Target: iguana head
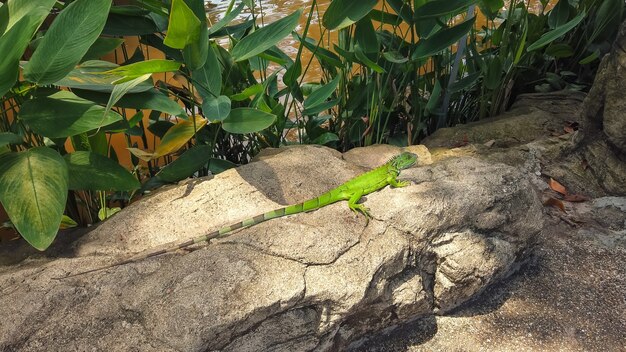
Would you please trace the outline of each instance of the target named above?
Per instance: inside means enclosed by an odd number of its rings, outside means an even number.
[[[405,169],[415,164],[417,160],[417,155],[413,153],[407,152],[402,152],[402,153],[392,158],[389,163],[395,168],[399,170]]]

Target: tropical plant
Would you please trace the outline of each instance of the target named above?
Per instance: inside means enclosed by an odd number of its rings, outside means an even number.
[[[51,244],[60,226],[71,222],[67,215],[84,223],[96,222],[95,214],[102,220],[119,210],[109,205],[116,201],[126,205],[144,182],[143,190],[167,182],[175,182],[196,173],[218,172],[234,165],[231,161],[244,162],[262,146],[278,146],[282,131],[278,115],[285,124],[284,109],[264,92],[275,90],[276,74],[260,84],[254,76],[252,67],[274,60],[286,68],[293,62],[274,45],[296,27],[300,11],[262,28],[257,27],[254,18],[234,26],[229,24],[244,8],[244,3],[232,8],[223,20],[208,28],[203,0],[137,0],[130,6],[112,6],[112,0],[37,1],[10,0],[0,6],[0,48],[5,55],[0,66],[0,87],[3,108],[0,122],[0,199],[15,229],[35,248],[44,250]],[[118,163],[118,152],[111,145],[111,138],[122,135],[132,155],[132,168],[130,172]],[[146,59],[147,50],[140,50],[129,56],[122,36],[138,36],[142,46],[160,50],[162,59]],[[122,65],[97,59],[121,46],[124,55]],[[163,80],[153,82],[153,75],[171,73],[181,84],[173,85]],[[234,44],[230,52],[216,45],[214,39],[227,36]],[[148,131],[161,140],[153,151],[148,150]],[[144,110],[152,110],[146,122]],[[134,137],[140,137],[141,148]]]

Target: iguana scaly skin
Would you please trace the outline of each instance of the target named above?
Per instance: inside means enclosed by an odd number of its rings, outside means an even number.
[[[175,245],[169,248],[137,255],[128,259],[105,266],[71,275],[64,277],[66,278],[85,274],[135,262],[159,255],[176,251],[200,243],[227,236],[232,232],[238,229],[252,226],[268,220],[294,214],[316,210],[327,205],[340,201],[347,200],[349,208],[356,213],[361,213],[369,219],[370,215],[368,210],[364,205],[356,203],[364,196],[381,189],[389,185],[393,187],[403,187],[410,184],[406,181],[397,180],[401,170],[412,166],[417,161],[417,157],[414,153],[404,152],[392,158],[388,162],[377,168],[360,175],[333,189],[315,198],[296,204],[270,211],[219,229],[210,233],[197,237]]]

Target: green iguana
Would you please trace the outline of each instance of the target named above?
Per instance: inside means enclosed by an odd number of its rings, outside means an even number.
[[[392,158],[388,162],[377,168],[360,175],[333,189],[315,198],[303,202],[270,211],[219,229],[210,233],[191,239],[168,248],[137,255],[128,259],[105,266],[70,275],[63,278],[72,277],[111,268],[117,266],[136,262],[148,258],[182,249],[198,243],[207,242],[211,240],[228,236],[232,232],[238,229],[252,226],[268,220],[294,214],[316,210],[327,205],[347,199],[349,208],[356,213],[360,212],[369,219],[370,215],[367,208],[363,205],[357,203],[363,196],[381,189],[389,185],[393,187],[403,187],[409,185],[408,181],[397,181],[400,171],[409,167],[416,163],[417,155],[408,152],[404,152]]]

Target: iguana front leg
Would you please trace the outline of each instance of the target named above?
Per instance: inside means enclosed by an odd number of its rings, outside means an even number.
[[[411,182],[409,181],[400,181],[398,180],[396,175],[390,174],[388,177],[387,181],[389,185],[395,188],[405,187],[411,184]]]

